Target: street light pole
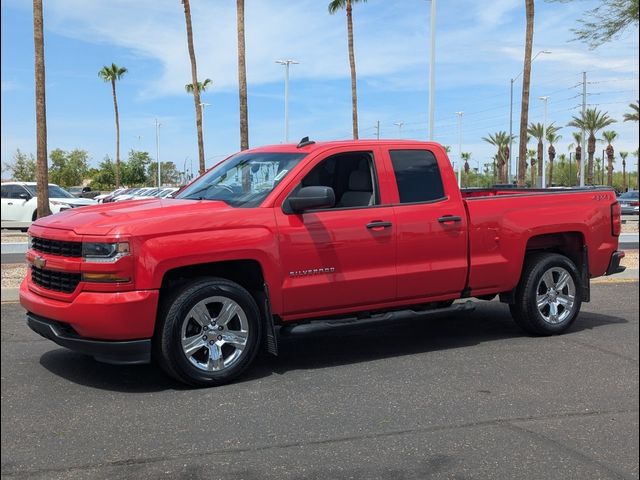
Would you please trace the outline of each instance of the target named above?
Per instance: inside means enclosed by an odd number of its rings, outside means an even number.
[[[205,108],[208,106],[210,106],[210,104],[202,102],[200,103],[202,114],[202,127],[203,143],[205,139]]]
[[[508,166],[507,179],[509,180],[511,176],[512,166],[512,157],[513,135],[513,92],[514,82],[523,74],[523,70],[519,70],[521,71],[515,77],[511,79],[510,100],[510,117],[509,140],[509,159]],[[551,54],[552,52],[547,50],[543,50],[536,53],[533,57],[530,62],[531,64],[540,54]],[[516,169],[516,175],[518,170]]]
[[[275,62],[282,65],[285,67],[285,89],[284,93],[285,97],[284,102],[284,143],[288,143],[289,135],[289,121],[288,117],[289,115],[288,108],[289,86],[289,68],[291,64],[298,64],[300,63],[294,60],[289,59],[285,60],[279,60]]]
[[[399,138],[402,138],[402,128],[404,124],[404,122],[395,122],[394,125],[398,126],[398,132]]]
[[[160,154],[159,131],[161,125],[156,118],[155,120],[156,136],[156,147],[157,169],[157,180],[158,188],[160,188],[161,184],[161,173]]]
[[[434,112],[435,90],[435,52],[436,30],[436,0],[431,0],[430,25],[430,55],[429,78],[429,95],[428,114],[429,118],[428,131],[428,140],[433,142],[434,128]]]
[[[547,108],[549,96],[543,96],[539,98],[544,102],[544,107],[543,138],[542,173],[541,178],[541,188],[546,188],[546,169],[547,147]]]
[[[458,161],[459,165],[458,166],[458,186],[461,187],[462,183],[462,159],[461,155],[462,151],[462,117],[465,112],[459,111],[460,112],[455,112],[457,116],[458,124]]]

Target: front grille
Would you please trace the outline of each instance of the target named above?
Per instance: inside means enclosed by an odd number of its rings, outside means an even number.
[[[37,237],[32,237],[31,241],[32,243],[32,249],[39,252],[55,255],[70,257],[82,257],[82,243],[80,242],[64,241],[54,240]]]
[[[42,269],[33,266],[31,267],[32,275],[32,282],[46,289],[66,293],[72,293],[76,288],[81,279],[81,275],[77,273],[62,272],[58,271]]]

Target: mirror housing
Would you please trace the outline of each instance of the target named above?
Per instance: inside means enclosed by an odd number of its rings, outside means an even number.
[[[301,213],[308,210],[331,208],[335,206],[335,193],[331,187],[321,186],[309,186],[298,189],[300,190],[288,198],[287,205],[289,211],[295,213]]]
[[[27,201],[31,199],[32,197],[29,193],[25,192],[19,194],[19,198],[24,200]]]

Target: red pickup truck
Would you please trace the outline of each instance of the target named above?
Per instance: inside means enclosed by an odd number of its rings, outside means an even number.
[[[75,209],[37,220],[30,229],[29,271],[19,291],[30,328],[61,345],[111,363],[142,363],[155,359],[169,375],[192,385],[217,385],[233,380],[247,368],[261,345],[277,354],[277,331],[286,326],[327,318],[393,318],[401,314],[428,315],[466,309],[472,302],[452,302],[471,297],[488,300],[497,296],[510,307],[513,318],[526,331],[537,336],[562,333],[574,321],[583,302],[589,301],[590,278],[621,272],[618,238],[621,226],[619,205],[612,189],[596,188],[556,190],[492,189],[460,190],[444,149],[436,143],[408,141],[349,141],[317,143],[303,139],[300,144],[271,146],[241,152],[216,165],[173,198],[143,200]]]

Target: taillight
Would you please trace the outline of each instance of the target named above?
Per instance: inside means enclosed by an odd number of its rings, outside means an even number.
[[[640,204],[640,202],[636,201],[635,202],[631,202],[631,204],[629,205],[634,206],[639,206]]]
[[[611,205],[611,231],[613,236],[618,237],[621,232],[621,205],[617,202]]]

